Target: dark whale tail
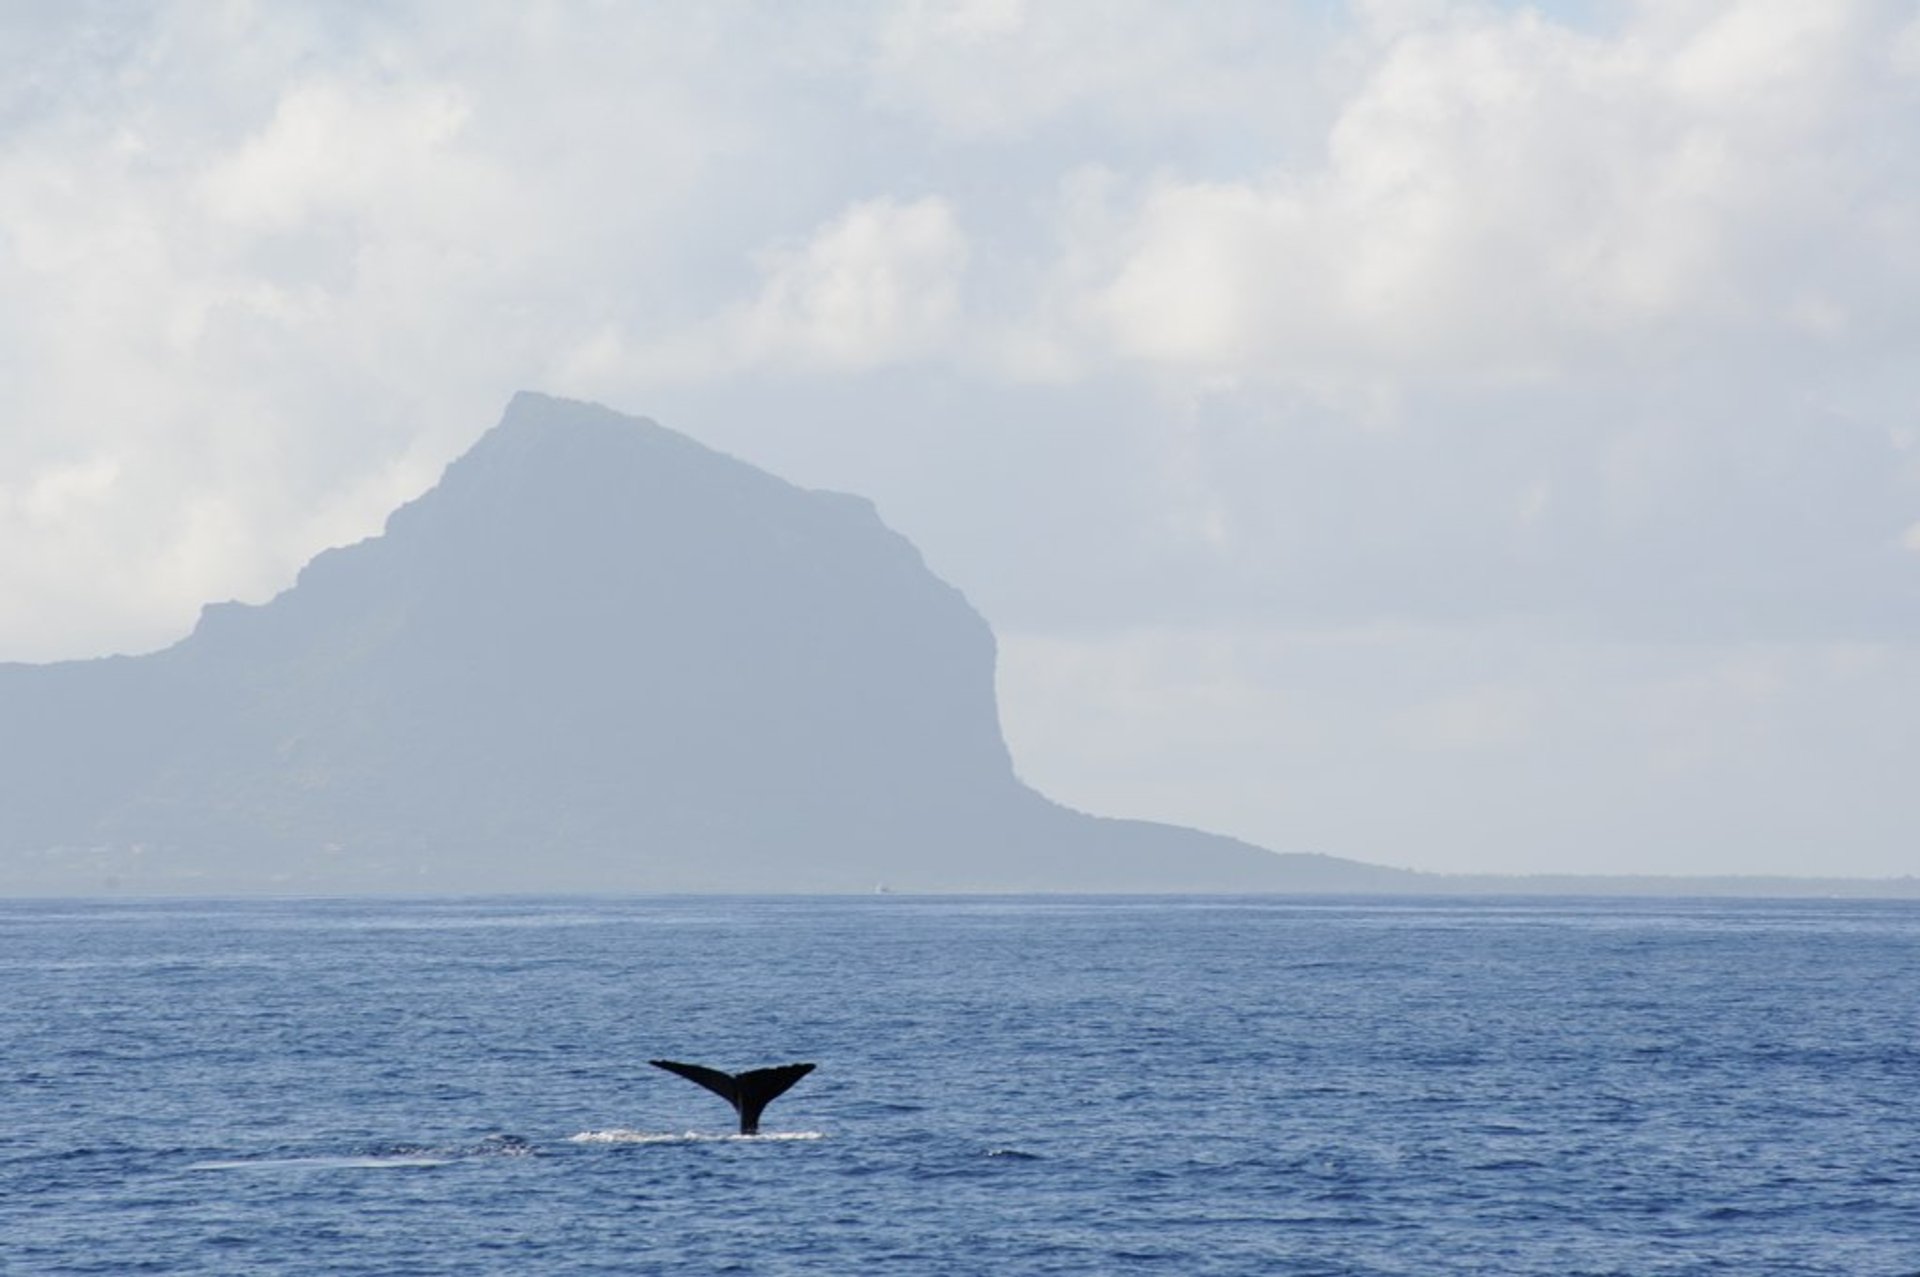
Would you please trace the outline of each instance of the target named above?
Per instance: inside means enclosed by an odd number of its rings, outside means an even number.
[[[651,1060],[653,1065],[686,1078],[728,1100],[738,1112],[740,1134],[757,1135],[760,1116],[765,1107],[815,1068],[814,1063],[798,1063],[746,1071],[738,1074],[731,1074],[702,1066],[666,1060]]]

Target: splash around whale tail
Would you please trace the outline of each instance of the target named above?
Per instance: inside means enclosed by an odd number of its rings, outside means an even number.
[[[725,1098],[737,1111],[741,1135],[757,1135],[760,1116],[765,1107],[816,1067],[813,1063],[797,1063],[758,1069],[732,1074],[699,1065],[657,1059],[649,1062],[654,1066],[681,1076]]]

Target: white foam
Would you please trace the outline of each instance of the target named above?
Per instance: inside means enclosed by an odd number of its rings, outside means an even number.
[[[586,1131],[568,1137],[570,1142],[600,1144],[673,1144],[715,1142],[757,1142],[808,1141],[822,1139],[822,1133],[816,1131],[772,1132],[749,1136],[735,1133],[724,1134],[692,1132],[672,1133],[646,1132],[615,1128],[606,1130]]]

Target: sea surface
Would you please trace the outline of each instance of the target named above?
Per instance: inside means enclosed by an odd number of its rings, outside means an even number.
[[[0,903],[0,1271],[7,1274],[264,1273],[1393,1274],[1920,1274],[1920,904],[1896,902],[1030,898],[876,898]],[[646,1063],[658,1056],[739,1069],[805,1059],[819,1068],[767,1111],[761,1138],[738,1138],[724,1101]]]

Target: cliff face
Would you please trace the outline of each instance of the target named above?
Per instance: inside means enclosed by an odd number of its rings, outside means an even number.
[[[213,605],[186,640],[152,655],[0,669],[0,890],[658,890],[1109,889],[1356,887],[1370,871],[1317,857],[1282,857],[1191,831],[1084,817],[1052,805],[1017,782],[996,721],[993,638],[984,621],[858,498],[800,489],[658,426],[588,405],[525,394],[433,490],[392,514],[383,536],[317,556],[290,589],[263,606]]]

